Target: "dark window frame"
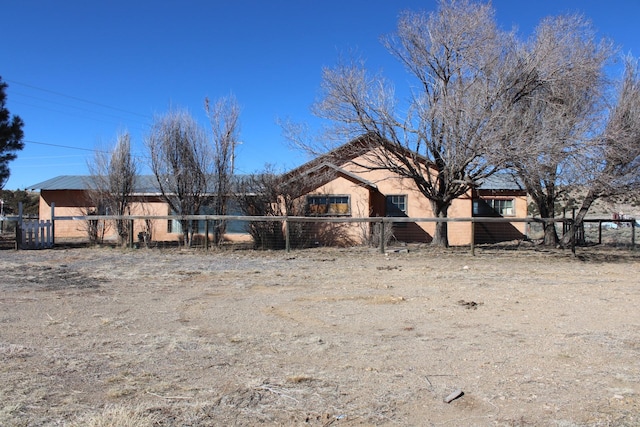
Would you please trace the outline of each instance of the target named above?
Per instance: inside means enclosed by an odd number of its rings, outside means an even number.
[[[391,194],[385,196],[385,216],[390,217],[408,217],[408,195],[404,194]]]
[[[516,217],[515,198],[503,197],[488,197],[484,198],[478,198],[473,201],[473,216],[489,216],[481,212],[481,203],[485,205],[484,209],[490,209],[492,215],[498,215],[502,217]]]
[[[312,194],[306,196],[306,208],[307,216],[351,216],[351,196],[347,194]]]

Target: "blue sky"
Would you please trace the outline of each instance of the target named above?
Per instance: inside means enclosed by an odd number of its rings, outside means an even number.
[[[213,100],[233,93],[241,107],[240,141],[235,165],[240,173],[260,171],[267,162],[284,171],[308,160],[304,154],[290,148],[276,122],[278,118],[317,124],[309,110],[318,94],[322,67],[334,65],[339,56],[357,52],[372,70],[380,70],[400,87],[407,79],[401,67],[379,43],[380,36],[394,31],[399,13],[404,10],[435,10],[436,0],[201,0],[181,1],[157,0],[97,1],[75,0],[10,0],[1,4],[3,42],[0,46],[0,76],[9,84],[7,105],[12,114],[19,115],[25,122],[25,148],[10,165],[12,175],[4,189],[22,189],[58,175],[87,174],[87,161],[93,157],[92,150],[111,146],[119,132],[129,131],[143,166],[142,173],[147,172],[143,139],[154,116],[174,107],[185,108],[206,127],[203,102],[206,95]],[[635,28],[640,14],[639,0],[493,0],[498,21],[505,29],[516,25],[526,37],[542,17],[569,12],[581,12],[591,19],[601,35],[611,38],[624,51],[640,57],[640,32]]]

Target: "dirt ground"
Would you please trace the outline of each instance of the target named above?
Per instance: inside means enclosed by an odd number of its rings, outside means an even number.
[[[640,253],[622,250],[579,250],[577,258],[568,251],[516,250],[479,250],[474,258],[467,250],[437,251],[423,247],[383,255],[372,249],[316,249],[292,252],[214,251],[167,249],[72,248],[36,251],[0,250],[0,426],[155,426],[274,425],[350,426],[373,425],[472,426],[640,426]]]

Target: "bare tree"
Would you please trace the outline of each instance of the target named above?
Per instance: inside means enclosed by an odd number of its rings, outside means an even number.
[[[442,0],[433,14],[406,12],[400,17],[396,34],[383,39],[384,45],[400,61],[417,84],[412,87],[412,94],[405,104],[396,99],[394,89],[382,76],[369,74],[361,63],[352,62],[323,70],[322,99],[313,107],[316,115],[331,121],[333,134],[342,141],[364,135],[360,140],[369,150],[365,160],[357,165],[368,170],[385,169],[412,180],[423,195],[429,199],[435,216],[445,218],[453,201],[470,190],[477,182],[495,173],[498,167],[486,161],[485,153],[492,141],[506,139],[509,129],[503,125],[515,86],[522,91],[527,89],[512,68],[513,35],[498,30],[491,5],[465,0]],[[433,245],[448,246],[447,222],[437,222]]]
[[[190,247],[193,235],[197,230],[197,223],[186,219],[185,216],[199,214],[201,208],[206,202],[209,195],[208,178],[213,174],[214,166],[212,159],[211,147],[206,134],[189,113],[185,111],[172,110],[164,115],[156,118],[145,141],[150,155],[151,168],[164,199],[175,214],[181,217],[180,221],[185,244]]]
[[[304,216],[305,204],[301,198],[307,188],[301,179],[283,179],[282,175],[276,173],[272,166],[267,165],[264,171],[246,176],[239,180],[236,199],[242,211],[248,216]],[[249,232],[257,249],[283,249],[285,244],[282,223],[275,221],[254,221],[249,223]],[[289,230],[293,246],[302,246],[304,237],[304,224],[298,224]]]
[[[114,148],[109,152],[96,150],[93,162],[88,165],[91,175],[89,184],[92,189],[89,193],[94,205],[99,213],[121,216],[131,214],[131,206],[138,169],[135,159],[132,155],[130,136],[127,132],[118,135]],[[127,242],[130,231],[126,220],[121,219],[115,219],[115,227],[121,244]]]
[[[507,127],[513,131],[509,139],[496,139],[497,144],[491,153],[495,163],[505,161],[515,172],[535,204],[542,218],[551,219],[555,217],[555,205],[564,190],[586,181],[582,166],[590,149],[592,136],[601,122],[602,100],[606,81],[603,67],[611,57],[612,51],[610,44],[598,40],[589,22],[579,15],[568,15],[544,19],[530,40],[520,46],[516,62],[517,68],[525,80],[526,93],[515,92],[513,106]],[[559,241],[554,222],[544,222],[544,245],[557,245]]]
[[[226,215],[230,197],[232,193],[232,181],[234,173],[235,149],[238,143],[240,109],[235,97],[231,96],[226,98],[222,98],[214,103],[210,102],[209,98],[205,98],[205,110],[210,122],[212,134],[212,149],[214,174],[212,204],[213,215]],[[221,244],[225,226],[223,221],[217,221],[214,225],[214,243]]]
[[[597,199],[618,196],[640,191],[640,120],[640,74],[637,60],[628,55],[624,60],[625,69],[622,79],[618,81],[614,97],[607,108],[606,123],[602,131],[594,140],[591,152],[586,163],[587,167],[583,172],[588,179],[587,190],[577,214],[570,233],[563,237],[561,243],[566,245],[570,242],[574,228],[581,225],[590,207]]]

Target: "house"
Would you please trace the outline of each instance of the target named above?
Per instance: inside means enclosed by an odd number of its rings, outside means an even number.
[[[284,182],[296,182],[303,187],[307,216],[360,218],[375,217],[392,217],[405,218],[393,225],[393,236],[397,241],[414,242],[431,242],[435,229],[435,221],[407,221],[408,218],[434,218],[430,201],[421,193],[413,179],[402,177],[384,168],[371,168],[381,158],[371,150],[377,150],[358,138],[285,174]],[[527,193],[511,176],[496,174],[485,179],[476,187],[452,202],[448,212],[448,218],[492,217],[521,218],[527,217]],[[508,223],[486,222],[476,224],[474,232],[474,242],[483,243],[521,239],[525,233],[525,222]],[[470,221],[448,223],[448,238],[451,246],[471,244],[472,225]],[[332,233],[341,236],[345,245],[362,239],[362,234],[371,233],[371,230],[363,230],[361,224],[353,224],[351,229],[343,225],[339,233]],[[426,159],[423,164],[428,167]]]
[[[395,240],[409,242],[430,242],[435,231],[435,221],[411,221],[411,218],[434,218],[430,202],[419,190],[412,179],[401,177],[385,169],[373,169],[365,167],[371,160],[371,149],[356,139],[324,155],[318,157],[281,176],[283,184],[296,183],[301,202],[305,207],[304,214],[312,217],[351,218],[390,217],[402,218],[401,222],[394,223],[392,231]],[[494,175],[454,201],[448,211],[448,218],[492,217],[523,218],[527,216],[527,194],[514,180],[504,176]],[[84,216],[92,207],[88,195],[89,177],[75,176],[60,176],[31,186],[40,191],[40,219],[50,219],[51,204],[55,203],[55,216]],[[362,243],[375,232],[368,223],[334,223],[317,224],[307,229],[318,243],[346,245]],[[139,176],[136,182],[131,215],[165,216],[172,214],[163,199],[153,176]],[[518,239],[525,235],[525,223],[478,223],[475,227],[474,238],[476,243]],[[153,220],[152,239],[160,241],[178,240],[182,236],[176,220]],[[467,245],[471,242],[472,224],[468,221],[448,223],[448,238],[451,245]],[[80,221],[56,221],[55,237],[86,237],[86,225]],[[243,223],[228,224],[226,237],[231,240],[246,238]],[[143,230],[143,224],[137,224],[134,235]],[[110,233],[115,236],[115,229]]]
[[[55,204],[54,213],[55,217],[76,217],[94,214],[109,214],[109,212],[98,212],[89,195],[90,190],[93,186],[91,176],[63,175],[30,186],[29,188],[40,191],[39,204],[39,216],[41,220],[51,220],[51,205]],[[131,199],[131,215],[148,216],[167,216],[172,215],[169,206],[163,198],[155,177],[151,175],[136,176],[133,193]],[[179,221],[174,219],[162,220],[155,219],[145,223],[141,221],[134,221],[134,237],[141,233],[149,233],[155,241],[179,241],[182,237],[182,232]],[[78,220],[55,221],[55,238],[87,238],[87,221]],[[227,223],[227,240],[246,240],[247,238],[241,224],[232,221]],[[109,241],[117,238],[116,230],[112,227],[105,230],[104,238]],[[198,233],[204,233],[205,226],[201,220]],[[201,213],[209,214],[206,209]]]

